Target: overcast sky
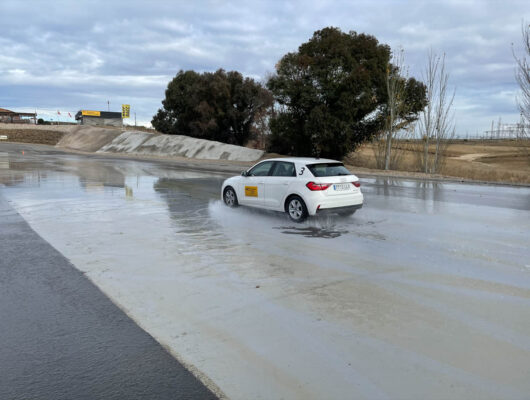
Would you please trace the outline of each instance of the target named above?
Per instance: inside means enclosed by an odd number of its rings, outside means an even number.
[[[0,107],[18,110],[36,108],[51,113],[59,109],[63,115],[82,109],[106,110],[109,99],[112,111],[120,111],[122,103],[131,104],[131,112],[136,112],[138,121],[147,124],[160,106],[168,81],[181,69],[193,69],[198,71],[235,70],[260,80],[273,71],[275,63],[287,52],[296,50],[299,45],[309,39],[314,31],[329,26],[371,34],[392,47],[402,46],[411,75],[421,79],[429,49],[446,54],[446,66],[451,75],[450,84],[456,87],[455,107],[457,128],[460,135],[480,133],[490,128],[492,119],[513,122],[519,121],[515,98],[518,89],[514,79],[515,66],[511,45],[521,51],[521,24],[523,19],[530,20],[529,1],[324,1],[308,0],[297,2],[275,1],[258,2],[249,0],[240,2],[204,1],[37,1],[2,0],[0,7]]]

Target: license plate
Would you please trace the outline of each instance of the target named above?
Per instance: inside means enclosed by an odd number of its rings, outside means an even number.
[[[350,189],[351,185],[352,184],[347,183],[345,184],[334,184],[333,187],[335,191],[345,191]]]

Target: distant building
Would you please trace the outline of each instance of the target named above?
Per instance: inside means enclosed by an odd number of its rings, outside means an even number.
[[[0,108],[0,122],[8,123],[29,124],[36,124],[36,113],[24,113],[11,111],[6,109]]]
[[[119,127],[123,126],[122,116],[121,112],[98,111],[86,110],[81,110],[76,113],[75,118],[77,122],[81,125],[100,126],[115,126]]]

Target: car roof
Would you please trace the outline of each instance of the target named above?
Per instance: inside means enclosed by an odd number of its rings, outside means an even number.
[[[300,163],[310,164],[325,163],[340,163],[340,161],[328,159],[318,158],[296,157],[290,157],[288,158],[284,157],[282,158],[272,158],[264,160],[262,161],[282,161]]]

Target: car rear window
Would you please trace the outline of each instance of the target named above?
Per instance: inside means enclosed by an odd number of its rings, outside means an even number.
[[[337,176],[352,175],[344,166],[342,163],[321,163],[317,164],[313,164],[307,165],[308,168],[315,177],[322,177]]]

